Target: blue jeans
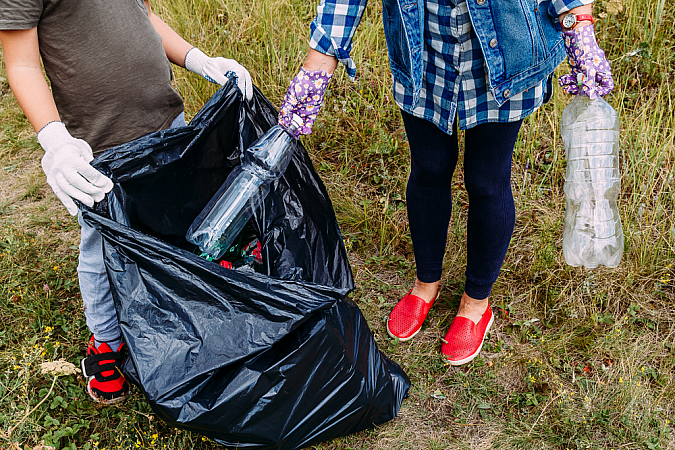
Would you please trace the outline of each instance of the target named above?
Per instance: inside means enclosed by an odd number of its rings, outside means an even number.
[[[506,123],[487,123],[465,130],[464,169],[464,182],[469,198],[469,205],[467,225],[467,259],[465,293],[473,298],[483,299],[488,297],[497,278],[508,248],[515,224],[515,207],[511,187],[511,167],[513,150],[522,120]],[[429,284],[440,280],[452,205],[451,189],[453,173],[458,160],[458,146],[456,129],[452,136],[447,134],[430,122],[401,111],[411,151],[411,171],[406,192],[408,217],[417,270],[417,279]]]
[[[87,326],[98,341],[112,341],[120,337],[118,322],[103,258],[102,243],[102,237],[95,229],[83,222],[81,214],[78,214],[78,221],[81,227],[81,240],[79,248],[79,262],[77,270]],[[186,126],[184,114],[182,113],[172,121],[171,128]]]

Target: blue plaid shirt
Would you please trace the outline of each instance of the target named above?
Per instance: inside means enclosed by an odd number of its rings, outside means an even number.
[[[424,76],[418,105],[414,105],[412,93],[407,91],[403,85],[395,81],[393,88],[395,101],[400,108],[415,116],[429,120],[450,135],[456,114],[460,129],[466,129],[485,122],[512,122],[526,117],[542,105],[552,89],[551,79],[541,81],[536,85],[513,96],[500,106],[496,103],[487,83],[485,61],[476,35],[473,29],[465,0],[425,0],[426,20],[423,57]],[[317,15],[311,26],[310,47],[322,53],[334,56],[345,65],[350,78],[355,79],[356,67],[350,56],[354,33],[361,19],[367,0],[322,0]],[[592,0],[553,0],[550,7],[559,15],[576,6],[592,3]]]

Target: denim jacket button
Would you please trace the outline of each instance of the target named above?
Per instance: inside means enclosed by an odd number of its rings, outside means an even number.
[[[476,2],[478,5],[482,5],[484,4],[486,0],[476,0]]]
[[[490,40],[489,45],[491,48],[495,48],[498,44],[498,42],[496,38],[492,38],[494,39]]]
[[[511,90],[507,89],[503,92],[503,96],[505,99],[509,97],[510,95],[510,91]]]

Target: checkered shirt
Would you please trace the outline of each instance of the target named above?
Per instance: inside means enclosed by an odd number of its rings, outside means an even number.
[[[455,115],[460,129],[466,129],[487,122],[512,122],[526,117],[542,105],[552,86],[550,80],[542,80],[534,86],[513,96],[500,106],[496,103],[487,83],[487,71],[479,42],[471,23],[466,0],[425,0],[426,21],[423,56],[423,80],[418,105],[414,106],[412,92],[406,90],[401,83],[394,81],[394,99],[399,107],[412,115],[429,120],[446,133],[451,134]],[[356,67],[349,55],[355,30],[362,16],[367,0],[322,1],[311,27],[310,46],[325,54],[334,56],[345,65],[349,76],[354,80]],[[592,0],[553,0],[550,9],[560,14],[580,5],[590,3]]]
[[[522,119],[542,105],[550,84],[543,80],[536,85],[523,92],[514,95],[500,106],[496,103],[493,95],[488,86],[485,62],[479,42],[471,24],[467,3],[462,0],[455,7],[442,0],[427,0],[425,3],[427,20],[425,30],[422,62],[423,66],[423,80],[418,104],[414,108],[412,93],[406,90],[401,83],[394,81],[394,99],[399,107],[412,115],[429,120],[446,133],[451,134],[453,122],[456,114],[459,129],[466,129],[487,122],[510,122]]]

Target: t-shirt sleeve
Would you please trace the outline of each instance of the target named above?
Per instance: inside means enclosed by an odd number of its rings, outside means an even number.
[[[0,0],[0,30],[24,30],[31,29],[37,26],[42,14],[43,8],[43,0]]]

